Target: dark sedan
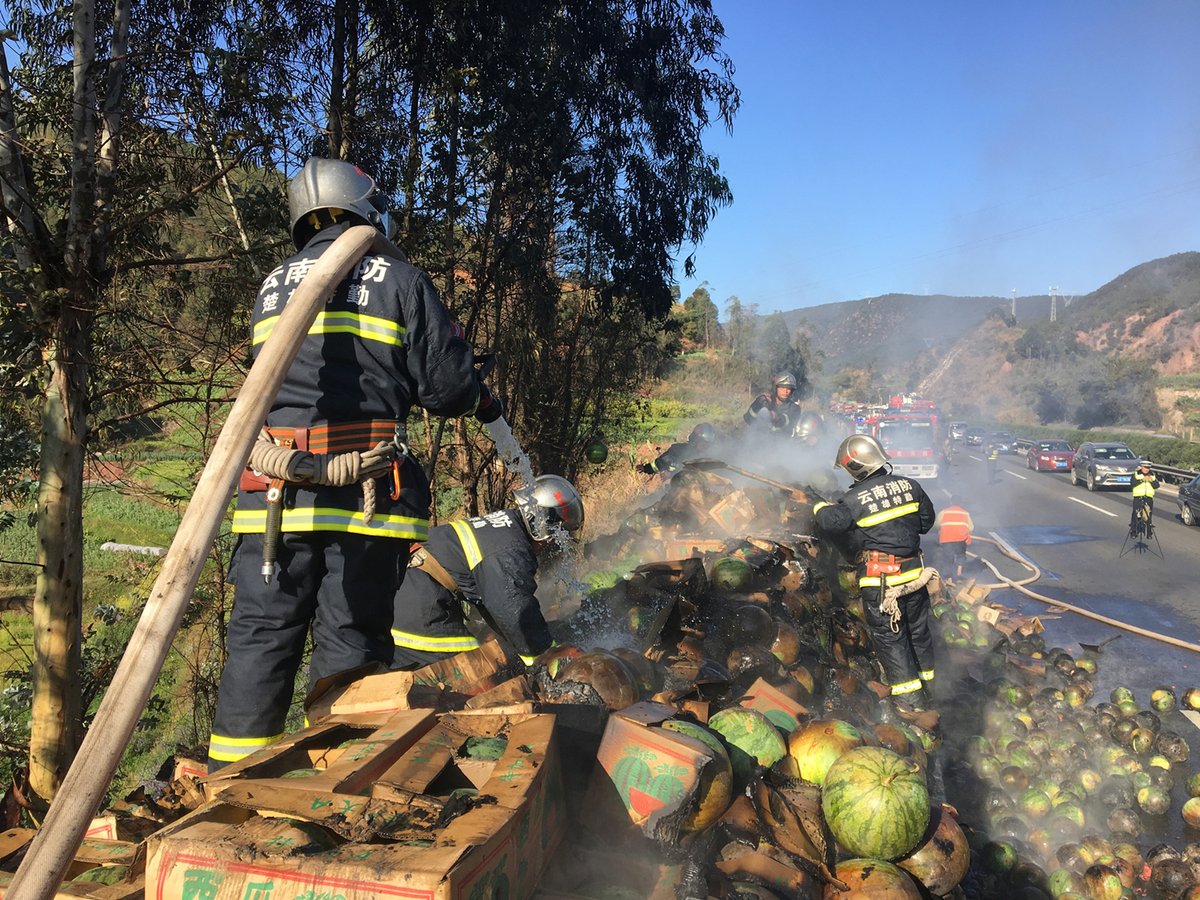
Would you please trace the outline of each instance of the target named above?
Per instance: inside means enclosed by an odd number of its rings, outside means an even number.
[[[1066,440],[1040,440],[1034,442],[1028,450],[1026,456],[1027,467],[1036,471],[1069,471],[1074,457],[1074,451]]]
[[[971,426],[965,429],[964,436],[964,442],[969,445],[982,445],[983,439],[986,433],[986,429],[979,426]]]
[[[993,447],[1000,453],[1007,454],[1016,454],[1018,451],[1016,440],[1012,433],[1000,431],[988,433],[983,439],[983,445]]]
[[[1184,524],[1190,526],[1195,525],[1200,519],[1200,475],[1179,487],[1177,499],[1180,507],[1180,515]]]

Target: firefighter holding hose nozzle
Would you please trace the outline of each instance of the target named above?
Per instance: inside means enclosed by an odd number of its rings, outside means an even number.
[[[800,418],[801,408],[795,397],[798,386],[797,378],[791,372],[779,372],[772,377],[772,394],[763,393],[757,396],[743,415],[743,420],[752,427],[768,427],[771,432],[790,435]]]
[[[863,593],[865,617],[894,700],[902,712],[919,712],[927,706],[935,673],[933,642],[929,624],[930,602],[927,585],[935,570],[925,567],[920,548],[920,536],[930,531],[935,521],[935,510],[927,494],[915,479],[893,475],[887,454],[873,437],[855,434],[844,439],[836,452],[835,465],[845,470],[856,483],[835,503],[821,501],[812,506],[818,529],[838,541],[838,545],[857,553],[858,581]]]

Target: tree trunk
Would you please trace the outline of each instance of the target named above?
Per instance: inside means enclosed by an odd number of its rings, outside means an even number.
[[[70,765],[80,740],[81,714],[80,704],[81,622],[83,559],[82,495],[87,368],[85,344],[88,328],[72,304],[63,308],[54,344],[47,353],[50,379],[43,402],[40,479],[38,495],[38,562],[42,565],[33,606],[34,649],[32,716],[30,751],[30,785],[41,798],[52,799]]]

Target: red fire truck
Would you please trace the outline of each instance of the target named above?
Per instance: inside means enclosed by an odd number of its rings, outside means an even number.
[[[873,422],[871,432],[889,455],[894,473],[924,479],[933,479],[939,476],[943,464],[942,431],[943,425],[939,411],[934,402],[910,395],[896,395],[890,398],[888,406]]]

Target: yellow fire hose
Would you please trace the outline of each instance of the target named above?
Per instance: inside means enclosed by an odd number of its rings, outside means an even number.
[[[1041,577],[1041,570],[1030,561],[1014,554],[1000,543],[988,538],[975,536],[972,541],[983,541],[994,545],[1006,556],[1018,562],[1034,574],[1018,581],[1007,578],[989,561],[974,553],[967,554],[980,561],[993,573],[1000,583],[983,585],[988,588],[1012,588],[1029,597],[1048,604],[1132,633],[1178,647],[1200,653],[1200,645],[1144,629],[1032,591],[1025,586]]]

